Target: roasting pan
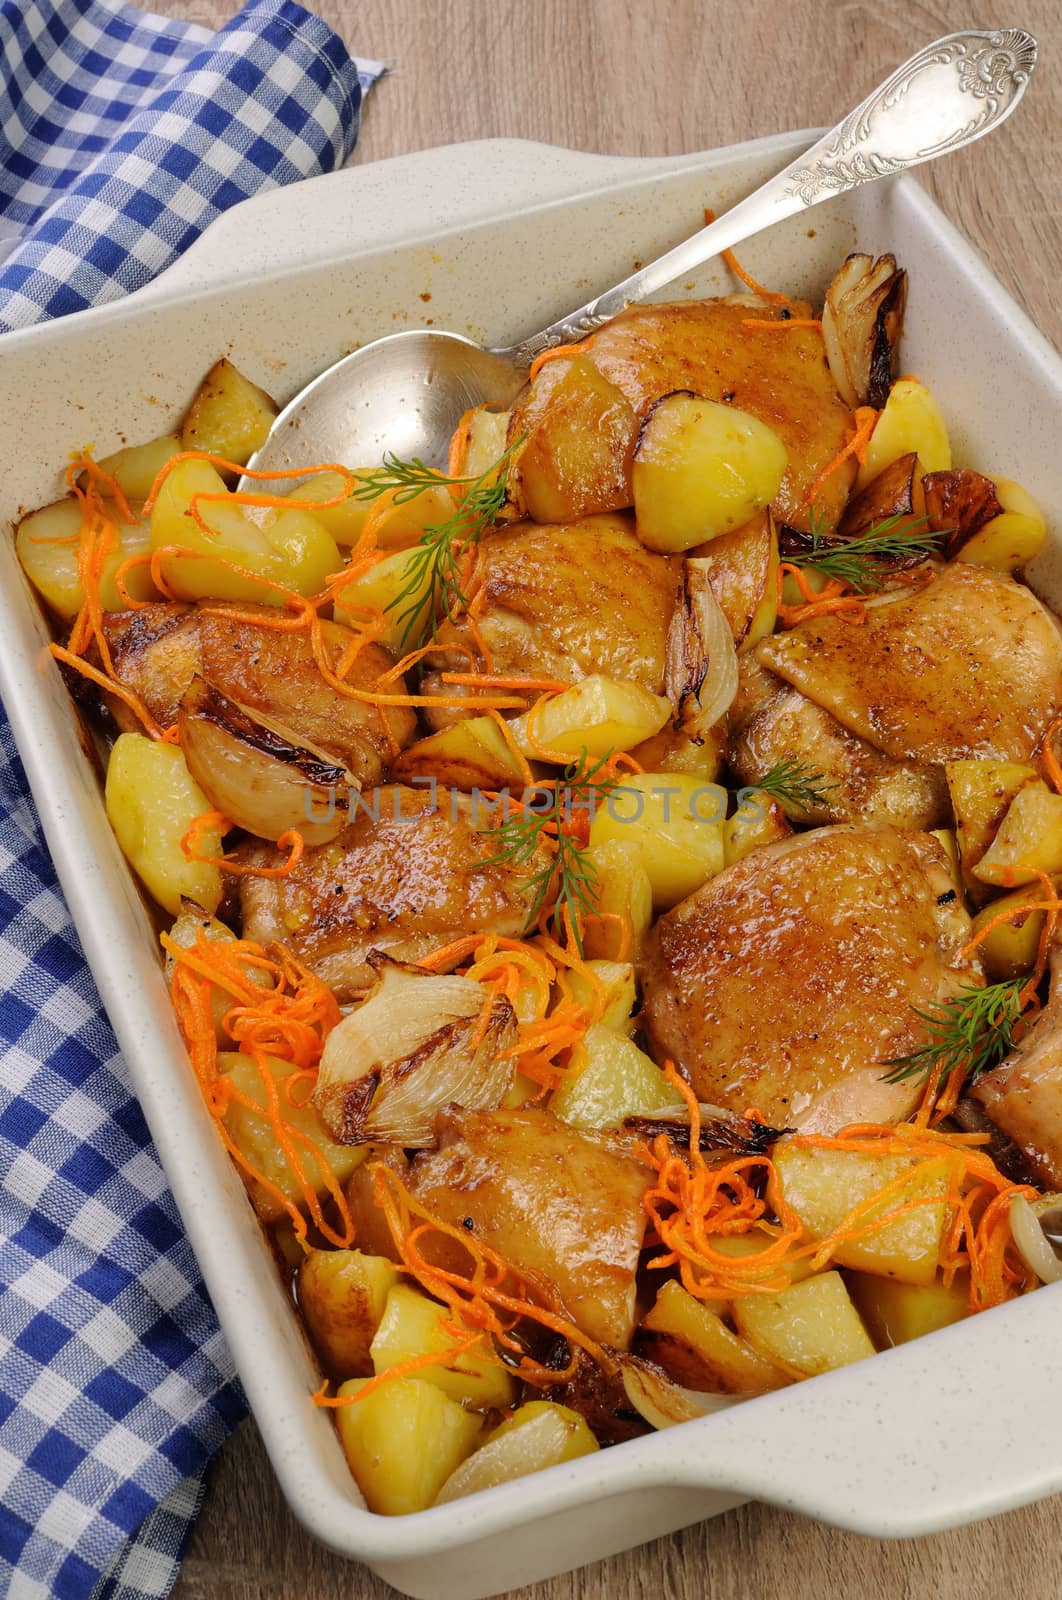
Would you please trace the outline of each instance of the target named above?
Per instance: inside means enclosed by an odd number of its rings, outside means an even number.
[[[411,1595],[436,1600],[474,1600],[589,1563],[757,1497],[870,1536],[913,1536],[994,1514],[1062,1489],[1062,1289],[1054,1286],[877,1358],[435,1510],[392,1520],[365,1511],[327,1414],[310,1405],[317,1371],[238,1177],[216,1137],[176,1030],[148,917],[106,821],[97,774],[83,752],[77,718],[46,650],[48,632],[7,537],[0,541],[0,685],[71,910],[273,1464],[293,1511],[315,1536]],[[7,336],[0,344],[0,521],[58,496],[66,453],[90,443],[100,455],[171,428],[219,353],[283,401],[324,367],[373,336],[428,323],[506,345],[694,231],[706,204],[721,212],[812,142],[806,131],[669,161],[602,158],[520,141],[474,142],[350,169],[247,201],[225,215],[158,281],[122,302]],[[1062,530],[1062,458],[1057,441],[1062,362],[913,179],[879,183],[778,226],[740,251],[760,280],[815,299],[848,250],[893,251],[911,275],[902,365],[930,384],[948,421],[957,460],[1020,478]],[[1062,608],[1062,542],[1049,547],[1028,574],[1042,596]],[[718,263],[670,291],[674,298],[730,291],[730,277]]]

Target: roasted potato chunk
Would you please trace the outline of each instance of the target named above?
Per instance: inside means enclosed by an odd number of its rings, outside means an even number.
[[[348,1463],[370,1511],[386,1515],[412,1514],[430,1507],[445,1482],[475,1447],[483,1426],[481,1417],[469,1412],[435,1385],[418,1377],[392,1379],[353,1404],[344,1405],[335,1411],[337,1429]],[[355,1379],[340,1386],[339,1399],[357,1395],[367,1380]]]
[[[319,1356],[328,1373],[343,1378],[370,1376],[374,1370],[370,1348],[383,1318],[389,1294],[399,1281],[398,1269],[388,1260],[357,1250],[312,1250],[302,1259],[298,1274],[298,1303]]]
[[[839,1273],[827,1272],[793,1285],[775,1296],[744,1295],[735,1301],[734,1317],[740,1331],[758,1351],[795,1378],[808,1377],[852,1363],[874,1354],[874,1347]]]
[[[182,450],[201,451],[220,456],[241,466],[264,444],[278,411],[277,405],[266,392],[246,378],[227,358],[221,358],[207,373],[195,395],[181,427],[180,442]]]
[[[525,1403],[495,1429],[477,1451],[457,1468],[443,1486],[435,1503],[440,1505],[596,1451],[599,1446],[585,1419],[569,1408],[551,1401],[538,1400]]]
[[[513,413],[508,437],[513,442],[526,435],[509,472],[509,491],[519,509],[540,523],[566,523],[590,513],[620,510],[632,504],[631,457],[638,426],[634,411],[621,391],[608,381],[586,357],[577,355],[569,361],[561,358],[544,365],[525,404]]]
[[[632,485],[638,536],[648,548],[667,553],[680,552],[744,526],[770,503],[780,487],[788,462],[787,451],[778,434],[753,414],[685,392],[676,392],[656,401],[642,425],[633,458]]]
[[[105,804],[108,817],[122,851],[152,897],[175,917],[184,898],[192,899],[209,912],[216,910],[221,898],[221,876],[218,868],[184,853],[181,842],[195,818],[212,810],[210,802],[191,775],[181,749],[131,732],[120,735],[110,752],[105,789]],[[216,827],[200,834],[199,855],[209,858],[221,855],[221,836]]]

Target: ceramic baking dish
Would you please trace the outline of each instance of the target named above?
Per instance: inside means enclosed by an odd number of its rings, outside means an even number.
[[[915,1535],[989,1515],[1062,1488],[1062,1290],[1052,1288],[862,1364],[413,1518],[383,1519],[364,1510],[327,1416],[308,1402],[318,1376],[244,1193],[203,1108],[172,1018],[149,921],[105,820],[99,787],[64,689],[45,651],[47,632],[6,537],[0,543],[0,684],[69,903],[278,1476],[294,1511],[316,1536],[413,1596],[475,1600],[603,1557],[757,1497],[869,1535]],[[180,416],[202,374],[222,351],[281,400],[361,341],[424,321],[507,344],[693,231],[706,203],[721,211],[811,142],[805,133],[666,162],[602,159],[520,142],[473,143],[344,172],[244,203],[218,222],[172,271],[128,301],[6,337],[0,346],[0,521],[56,496],[66,452],[91,442],[100,453],[162,432]],[[1062,528],[1062,474],[1054,422],[1062,396],[1062,363],[915,183],[902,179],[818,208],[743,247],[742,257],[762,280],[814,298],[849,249],[894,250],[912,276],[903,365],[932,385],[951,427],[957,458],[1018,476]],[[1062,546],[1040,560],[1032,578],[1045,597],[1062,604]],[[672,291],[678,297],[729,289],[724,269],[711,268]]]

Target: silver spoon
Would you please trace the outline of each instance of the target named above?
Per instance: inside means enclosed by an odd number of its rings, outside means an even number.
[[[993,31],[971,30],[947,35],[914,54],[840,123],[781,172],[718,219],[631,276],[539,332],[508,348],[484,349],[463,336],[435,329],[410,331],[379,338],[341,360],[304,388],[279,415],[266,442],[249,465],[259,470],[292,469],[310,461],[339,461],[356,467],[380,462],[385,450],[438,463],[463,412],[486,401],[508,406],[525,384],[530,363],[545,349],[583,338],[622,311],[773,224],[860,185],[897,173],[978,140],[1001,124],[1019,105],[1037,58],[1037,40],[1022,28]]]

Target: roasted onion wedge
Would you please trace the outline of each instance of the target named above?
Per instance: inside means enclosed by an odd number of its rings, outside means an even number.
[[[504,1054],[516,1034],[516,1016],[507,999],[496,997],[483,1021],[490,993],[476,981],[451,975],[432,975],[371,951],[369,960],[379,974],[375,989],[328,1035],[313,1100],[326,1127],[340,1143],[385,1142],[409,1149],[434,1147],[437,1112],[451,1104],[467,1109],[494,1109],[500,1104],[515,1078],[515,1058]]]
[[[333,840],[348,822],[352,787],[357,787],[350,773],[311,747],[293,742],[285,733],[252,716],[197,675],[181,700],[178,716],[181,744],[190,771],[216,809],[245,831],[274,842],[289,830],[297,830],[308,845],[319,845]]]
[[[835,275],[827,291],[822,316],[822,329],[829,367],[840,394],[850,407],[867,404],[880,409],[885,403],[890,387],[893,354],[902,330],[907,284],[906,273],[898,268],[895,258],[889,253],[875,260],[865,253],[852,253]]]
[[[620,1362],[624,1389],[632,1408],[657,1431],[725,1410],[750,1396],[703,1392],[678,1385],[648,1361],[623,1353],[617,1353],[616,1359]]]
[[[667,637],[665,667],[665,693],[677,710],[677,727],[696,742],[721,721],[734,701],[738,685],[737,653],[730,625],[710,585],[710,561],[706,558],[687,558],[683,563],[683,581]]]

